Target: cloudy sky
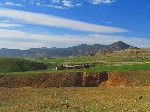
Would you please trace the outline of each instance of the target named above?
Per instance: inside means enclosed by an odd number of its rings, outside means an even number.
[[[42,47],[67,47],[75,45],[84,44],[110,44],[117,41],[123,41],[129,44],[134,46],[141,47],[150,48],[150,0],[0,0],[0,48],[11,48],[24,49]]]

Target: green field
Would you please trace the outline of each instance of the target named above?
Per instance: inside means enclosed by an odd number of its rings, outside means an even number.
[[[110,53],[103,54],[99,54],[99,53],[94,56],[73,56],[61,58],[47,58],[35,59],[33,60],[38,61],[49,64],[72,64],[89,63],[106,63],[110,64],[108,63],[121,62],[144,62],[142,63],[146,62],[150,62],[150,50],[148,49],[143,49],[140,53],[136,54],[132,54],[128,53],[128,50],[121,51]]]
[[[55,67],[60,65],[67,64],[78,64],[91,63],[95,65],[96,66],[89,69],[67,70],[60,71],[63,72],[83,72],[81,71],[89,72],[93,72],[108,71],[106,72],[113,71],[127,71],[146,70],[150,70],[150,50],[148,49],[142,49],[140,53],[136,54],[129,54],[127,50],[116,52],[109,53],[103,54],[99,54],[99,53],[94,56],[75,56],[59,58],[30,58],[26,59],[8,58],[0,58],[0,73],[18,72],[22,72],[29,71],[31,72],[37,70],[43,70],[43,69],[45,70],[40,72],[61,72],[59,71],[55,71]]]
[[[15,72],[22,72],[29,71],[42,70],[47,69],[47,66],[45,64],[33,61],[23,59],[11,58],[0,58],[0,73],[4,73]]]
[[[135,55],[136,54],[130,54],[129,56],[128,50],[116,52],[104,54],[97,54],[94,56],[75,56],[60,58],[50,58],[32,59],[32,60],[44,63],[48,66],[49,66],[50,71],[51,70],[55,69],[56,66],[66,64],[77,64],[92,63],[96,65],[96,67],[94,68],[79,70],[70,70],[73,71],[89,71],[93,72],[106,71],[120,71],[127,70],[125,71],[140,70],[150,70],[150,50],[148,49],[144,50],[140,51],[142,52]],[[69,70],[65,70],[66,73]]]

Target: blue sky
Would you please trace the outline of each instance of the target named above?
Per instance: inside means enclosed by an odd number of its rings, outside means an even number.
[[[84,44],[110,44],[117,41],[123,41],[133,46],[149,48],[150,46],[150,10],[150,0],[81,0],[20,0],[1,0],[0,3],[0,48],[17,48],[24,49],[40,47],[67,47],[75,45]]]

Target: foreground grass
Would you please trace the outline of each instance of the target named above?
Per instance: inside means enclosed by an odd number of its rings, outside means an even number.
[[[150,110],[150,106],[149,108],[150,102],[150,87],[148,86],[143,86],[141,87],[118,87],[106,88],[102,87],[92,88],[42,88],[44,89],[38,88],[17,88],[13,89],[7,88],[0,88],[0,112],[53,112],[149,112]]]

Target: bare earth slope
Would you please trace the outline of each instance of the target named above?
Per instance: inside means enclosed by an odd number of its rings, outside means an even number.
[[[83,72],[69,73],[47,73],[43,74],[27,75],[5,75],[1,75],[0,78],[0,87],[24,87],[28,86],[33,87],[83,87],[83,86],[87,87],[106,86],[146,86],[150,85],[150,71],[122,71],[124,72],[119,72],[101,73],[87,73]]]

